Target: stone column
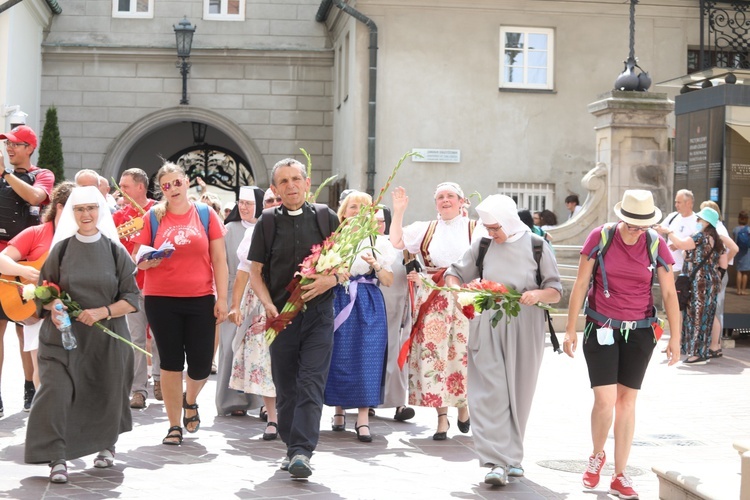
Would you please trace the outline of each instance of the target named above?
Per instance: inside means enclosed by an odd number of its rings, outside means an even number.
[[[607,196],[608,220],[615,220],[612,208],[616,202],[620,201],[626,189],[645,189],[653,192],[656,205],[666,214],[672,210],[671,192],[673,161],[669,145],[667,117],[674,110],[674,102],[667,98],[667,94],[646,92],[613,90],[603,95],[587,107],[596,118],[596,163],[606,165],[608,169],[608,185]]]

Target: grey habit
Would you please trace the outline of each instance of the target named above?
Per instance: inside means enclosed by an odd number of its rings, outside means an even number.
[[[133,348],[111,337],[96,327],[90,327],[72,319],[72,329],[79,345],[75,350],[65,351],[61,344],[61,335],[47,314],[40,332],[38,356],[41,385],[34,399],[27,426],[25,457],[26,463],[45,463],[62,459],[71,460],[114,447],[120,433],[132,430],[132,423],[129,395],[133,377]],[[123,247],[117,244],[117,263],[113,257],[110,240],[103,236],[97,241],[85,243],[72,236],[59,266],[60,243],[52,249],[42,269],[40,278],[57,284],[85,309],[101,307],[123,300],[138,308],[138,290],[134,277],[135,265]],[[126,339],[130,339],[126,319],[123,315],[100,323]]]
[[[235,410],[247,410],[258,408],[264,404],[261,397],[237,391],[228,387],[231,374],[234,353],[232,349],[232,343],[238,326],[227,320],[220,325],[216,392],[215,401],[218,415],[226,415]],[[240,220],[226,223],[227,232],[224,238],[229,273],[228,278],[228,308],[231,307],[231,299],[232,291],[236,278],[239,261],[237,250],[244,237],[246,229]]]
[[[475,448],[479,456],[480,465],[519,466],[523,459],[523,440],[540,369],[545,343],[545,318],[543,310],[534,306],[522,306],[519,315],[506,323],[506,316],[492,329],[490,322],[495,311],[486,311],[472,321],[468,343],[468,397]],[[555,257],[548,245],[542,245],[543,251],[540,266],[542,281],[541,287],[536,284],[536,264],[533,257],[531,233],[527,232],[515,242],[491,243],[484,260],[484,279],[504,284],[521,292],[538,288],[553,288],[563,293]],[[476,240],[458,263],[451,266],[445,274],[456,276],[463,284],[479,278],[476,262],[480,240]]]
[[[398,358],[401,347],[409,338],[411,331],[411,307],[409,303],[408,286],[405,267],[403,265],[403,252],[397,251],[397,257],[392,265],[394,280],[390,287],[380,287],[385,303],[388,326],[388,335],[387,358],[384,393],[384,401],[378,408],[392,408],[406,405],[408,386],[408,364],[405,365],[403,370],[399,369]]]

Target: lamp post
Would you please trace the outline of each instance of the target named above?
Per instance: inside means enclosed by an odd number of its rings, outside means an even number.
[[[182,78],[182,98],[179,104],[184,105],[190,104],[187,97],[187,77],[189,73],[191,65],[188,61],[190,56],[193,37],[196,27],[192,25],[185,16],[178,25],[172,25],[176,36],[177,53],[178,57],[182,60],[177,62],[176,67],[179,68]]]
[[[625,66],[624,70],[617,78],[614,85],[615,90],[638,91],[647,91],[651,84],[651,79],[648,73],[644,71],[639,67],[634,53],[635,37],[635,6],[640,0],[630,0],[630,33],[629,56],[624,62]],[[635,67],[642,71],[639,75],[635,73]]]

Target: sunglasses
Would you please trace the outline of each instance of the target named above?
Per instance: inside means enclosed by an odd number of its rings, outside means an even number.
[[[281,202],[283,198],[279,197],[275,197],[277,198],[268,198],[264,200],[264,203],[268,203]]]
[[[642,231],[644,232],[648,230],[653,227],[653,225],[645,226],[639,226],[633,225],[626,223],[627,229],[635,231]]]
[[[165,192],[169,191],[172,187],[173,186],[177,188],[182,187],[186,182],[180,179],[175,179],[174,181],[161,184],[161,189],[164,193]]]

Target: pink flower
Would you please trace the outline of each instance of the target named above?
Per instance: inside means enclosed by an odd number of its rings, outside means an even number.
[[[433,319],[425,324],[423,330],[425,339],[429,344],[434,345],[442,343],[446,339],[448,326],[446,322],[440,319]],[[429,350],[434,351],[434,347]]]
[[[464,375],[460,372],[454,372],[448,376],[446,383],[446,388],[448,392],[455,396],[461,396],[465,391],[465,379]]]
[[[422,395],[422,399],[418,406],[432,407],[436,407],[438,408],[443,406],[442,398],[438,395],[433,393],[426,393]]]

